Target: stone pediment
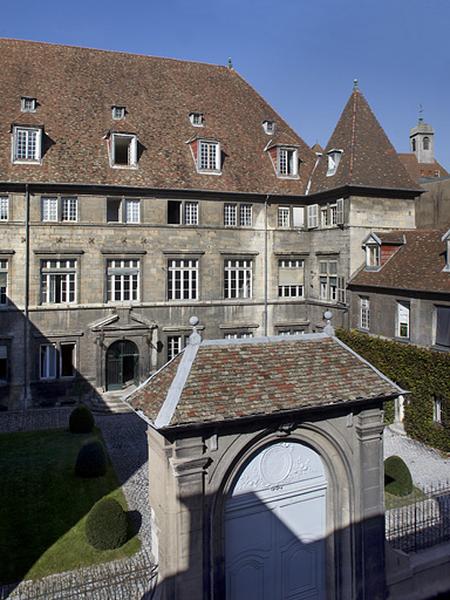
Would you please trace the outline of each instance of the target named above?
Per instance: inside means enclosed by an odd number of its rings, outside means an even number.
[[[136,329],[140,330],[145,329],[145,330],[158,328],[156,322],[147,318],[133,310],[133,308],[127,307],[115,307],[109,314],[89,324],[89,328],[94,332],[105,331],[130,330]]]

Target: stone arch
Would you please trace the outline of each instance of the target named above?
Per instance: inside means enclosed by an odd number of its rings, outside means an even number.
[[[138,383],[139,377],[139,351],[135,342],[127,339],[113,341],[106,350],[105,373],[106,390],[121,389],[130,383]]]

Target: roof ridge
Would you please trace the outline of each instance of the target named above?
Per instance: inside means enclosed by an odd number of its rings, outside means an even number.
[[[349,183],[351,183],[353,174],[354,155],[355,151],[356,127],[356,114],[357,106],[356,97],[359,92],[355,90],[352,95],[353,97],[353,104],[352,123],[352,127],[350,147],[350,153],[349,176]]]

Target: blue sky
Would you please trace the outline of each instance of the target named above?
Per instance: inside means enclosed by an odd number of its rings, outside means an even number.
[[[62,43],[224,64],[230,55],[236,69],[257,89],[310,145],[317,141],[325,144],[351,91],[353,78],[358,77],[362,90],[397,150],[408,151],[408,129],[416,124],[419,104],[424,106],[424,118],[434,126],[436,133],[436,157],[450,170],[450,46],[448,39],[450,28],[450,0],[208,0],[127,0],[79,0],[75,3],[64,0],[1,0],[0,36]]]

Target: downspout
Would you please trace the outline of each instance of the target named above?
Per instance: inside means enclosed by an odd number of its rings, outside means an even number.
[[[268,336],[268,203],[270,195],[268,194],[266,195],[265,204],[264,227],[264,336]]]
[[[24,379],[23,404],[25,409],[29,407],[30,394],[29,361],[29,333],[30,329],[29,322],[29,296],[30,252],[30,195],[29,186],[27,183],[25,186],[25,261],[24,284],[24,329],[23,333],[24,337],[24,348],[23,359]]]

